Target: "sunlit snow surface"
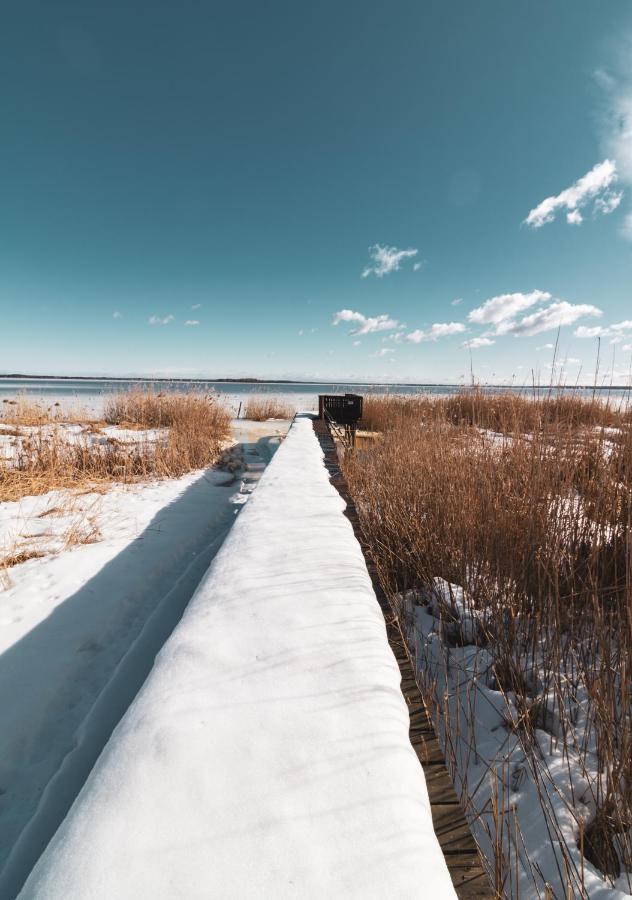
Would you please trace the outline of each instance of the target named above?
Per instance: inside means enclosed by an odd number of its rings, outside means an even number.
[[[0,572],[0,831],[0,898],[12,897],[70,806],[109,735],[150,671],[154,656],[169,635],[243,505],[287,427],[287,423],[234,422],[234,439],[240,443],[246,467],[234,473],[214,469],[194,472],[180,478],[112,487],[103,494],[61,491],[0,503],[0,555],[30,548],[44,555]]]
[[[343,512],[343,502],[330,484],[310,420],[298,419],[247,503],[137,697],[113,735],[70,812],[28,880],[23,898],[120,898],[453,897],[454,892],[433,828],[423,773],[408,738],[409,715],[399,687],[400,677],[359,545]]]
[[[580,896],[582,877],[590,900],[630,900],[629,875],[624,871],[613,888],[588,860],[582,859],[578,844],[578,821],[589,821],[594,811],[595,782],[598,776],[595,756],[591,794],[586,777],[586,765],[590,769],[591,752],[584,767],[570,737],[565,742],[554,698],[545,697],[547,731],[537,728],[538,751],[528,761],[517,731],[507,726],[519,717],[514,692],[497,690],[489,677],[494,662],[493,643],[488,648],[476,646],[476,634],[486,614],[467,602],[462,588],[436,577],[432,591],[421,594],[411,591],[400,596],[408,642],[416,657],[418,678],[434,701],[439,736],[455,768],[454,778],[457,793],[465,798],[473,833],[488,859],[494,858],[496,821],[505,821],[500,840],[507,860],[511,860],[511,875],[504,884],[504,895],[517,900],[538,900],[546,895],[545,884],[551,885],[555,897]],[[577,687],[577,733],[591,740],[588,694]],[[450,646],[441,619],[441,609],[449,610],[464,646]],[[537,680],[539,668],[544,662],[536,657],[531,676]],[[504,812],[499,817],[493,814],[494,802]],[[561,848],[561,839],[565,843],[566,863]]]

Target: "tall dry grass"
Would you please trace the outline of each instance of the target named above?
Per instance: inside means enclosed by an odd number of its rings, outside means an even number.
[[[384,432],[381,440],[345,459],[344,469],[385,588],[394,597],[412,588],[427,597],[435,576],[463,587],[466,601],[477,616],[478,633],[460,630],[457,617],[446,607],[443,631],[446,646],[477,645],[494,655],[490,675],[496,689],[512,696],[522,713],[516,726],[533,778],[542,780],[537,735],[555,718],[555,737],[580,757],[587,786],[582,802],[591,812],[588,820],[577,818],[576,831],[583,855],[613,881],[622,871],[632,869],[632,434],[629,411],[574,397],[536,400],[506,396],[489,398],[476,391],[449,398],[366,398],[365,423]],[[542,788],[543,813],[553,841],[564,838]],[[576,896],[583,896],[583,872],[564,875]],[[507,873],[499,863],[496,889],[502,894]],[[579,719],[579,695],[589,699]]]
[[[294,416],[295,410],[287,403],[274,396],[266,395],[251,395],[246,401],[243,414],[244,418],[255,421],[266,421],[270,419],[290,419]]]
[[[85,423],[96,418],[84,409],[74,407],[64,409],[59,401],[48,404],[42,400],[33,398],[25,394],[20,394],[13,399],[6,398],[0,401],[0,424],[21,427],[30,427],[60,422],[69,423]]]
[[[105,407],[105,416],[110,424],[137,426],[142,429],[159,429],[154,433],[149,433],[132,442],[123,442],[112,435],[95,437],[93,424],[71,439],[60,418],[15,430],[16,446],[13,457],[0,462],[0,500],[14,500],[27,494],[39,494],[58,488],[102,485],[115,481],[124,483],[157,477],[176,477],[189,471],[213,465],[230,433],[230,413],[214,399],[204,395],[191,393],[174,393],[159,395],[148,392],[130,391],[108,398]]]
[[[632,406],[620,400],[595,398],[585,399],[577,394],[551,393],[539,398],[526,393],[517,394],[509,392],[494,394],[475,388],[462,390],[451,396],[439,397],[427,395],[370,394],[364,397],[362,427],[371,430],[383,431],[399,427],[408,421],[419,422],[445,421],[454,425],[468,425],[508,434],[530,432],[563,427],[620,427],[632,423]]]

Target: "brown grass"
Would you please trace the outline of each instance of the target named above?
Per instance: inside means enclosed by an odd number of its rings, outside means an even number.
[[[199,392],[157,392],[135,388],[116,394],[110,395],[105,399],[103,418],[107,424],[125,427],[156,428],[166,428],[179,425],[186,420],[194,422],[202,428],[216,428],[215,421],[221,419],[224,409],[213,396]]]
[[[13,566],[21,564],[31,559],[37,558],[41,558],[46,555],[43,551],[32,549],[24,549],[13,553],[10,553],[0,558],[0,569],[7,569]]]
[[[176,477],[189,471],[209,466],[214,463],[230,433],[230,413],[213,398],[193,393],[176,393],[165,395],[133,391],[109,398],[106,404],[106,417],[109,423],[165,429],[157,436],[149,436],[133,443],[125,443],[113,438],[101,443],[90,440],[90,428],[72,442],[68,441],[60,420],[41,422],[20,436],[16,457],[10,461],[0,463],[0,500],[15,500],[23,496],[44,493],[57,488],[69,488],[89,490],[113,482],[129,482],[158,477]]]
[[[494,689],[514,693],[524,713],[516,727],[534,778],[539,777],[535,730],[546,725],[546,709],[554,708],[563,740],[581,756],[590,790],[591,822],[578,824],[584,855],[612,879],[632,856],[632,429],[629,410],[575,397],[534,399],[506,396],[490,398],[475,390],[449,398],[366,397],[364,425],[383,431],[383,437],[345,459],[345,470],[382,582],[393,597],[411,588],[426,594],[436,576],[463,587],[473,609],[485,610],[483,634],[468,642],[484,644],[493,657]],[[577,707],[577,690],[589,697],[589,729],[595,743],[595,756],[588,752],[588,742],[568,711]],[[536,656],[543,660],[541,684],[535,686],[526,662]],[[542,800],[548,826],[558,839],[553,813]],[[487,428],[507,437],[490,438]],[[446,615],[444,627],[455,629]],[[601,778],[594,777],[595,759]]]
[[[0,403],[0,424],[28,427],[61,422],[68,423],[91,422],[95,418],[85,410],[74,408],[63,408],[58,401],[48,405],[41,400],[36,400],[22,393],[14,399],[3,399]],[[15,430],[9,433],[16,434]],[[4,435],[8,432],[3,430]]]
[[[442,397],[423,395],[369,394],[364,397],[362,427],[371,430],[384,431],[399,427],[408,421],[419,423],[442,421],[455,425],[479,427],[508,434],[531,432],[564,427],[622,427],[632,423],[632,408],[616,400],[586,399],[579,395],[555,393],[536,399],[527,394],[503,393],[493,394],[476,388],[462,390],[452,396]]]
[[[288,404],[272,396],[255,395],[249,397],[244,408],[244,418],[255,421],[265,421],[271,419],[290,419],[295,415],[295,410]]]

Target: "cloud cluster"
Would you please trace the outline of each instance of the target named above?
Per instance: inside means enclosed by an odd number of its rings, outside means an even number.
[[[170,314],[163,317],[153,315],[149,317],[148,322],[151,325],[160,325],[164,326],[169,324],[174,321],[174,316]]]
[[[184,326],[196,326],[200,325],[200,321],[198,320],[186,320],[184,324],[186,325]]]
[[[474,309],[468,314],[468,320],[473,323],[498,325],[514,318],[517,314],[538,303],[553,299],[550,293],[538,290],[527,293],[518,292],[498,295],[485,301],[481,306]]]
[[[483,337],[477,337],[463,342],[462,347],[468,349],[476,349],[481,347],[490,346],[496,343],[494,340],[487,337],[481,336]]]
[[[583,220],[581,209],[593,200],[593,212],[601,214],[608,214],[614,211],[620,204],[623,194],[612,189],[618,178],[616,161],[610,159],[606,159],[600,163],[596,164],[592,169],[573,184],[556,195],[548,197],[531,210],[524,221],[528,225],[536,229],[554,220],[559,211],[567,210],[566,220],[569,224],[580,225]]]
[[[499,295],[490,299],[469,313],[468,320],[475,324],[487,324],[492,326],[492,334],[497,336],[509,334],[527,336],[535,335],[541,332],[572,324],[580,318],[588,316],[597,317],[602,316],[602,310],[590,304],[572,304],[566,301],[553,298],[549,292],[535,290],[529,293],[515,293]],[[519,315],[534,306],[540,306],[537,310],[524,316]]]
[[[372,274],[380,278],[394,271],[399,270],[402,262],[406,259],[414,257],[418,254],[418,249],[411,249],[401,250],[395,247],[389,247],[385,245],[376,244],[369,248],[369,254],[373,264],[365,268],[362,272],[362,278],[365,278]],[[421,264],[416,264],[415,271],[417,271]]]
[[[632,49],[632,35],[622,40],[618,56],[614,58],[614,67],[616,75],[599,69],[595,73],[596,80],[602,89],[605,102],[601,118],[601,137],[604,151],[615,160],[621,181],[628,186],[632,185],[632,75],[630,64]],[[632,212],[628,211],[623,221],[620,232],[623,237],[632,241]]]
[[[595,78],[604,92],[606,103],[602,118],[602,135],[604,148],[616,161],[623,180],[628,183],[632,183],[632,73],[630,67],[630,56],[632,52],[632,36],[628,35],[621,43],[618,56],[614,61],[614,75],[602,69],[595,72]]]
[[[502,334],[507,333],[517,335],[531,336],[546,331],[572,324],[582,317],[598,317],[602,315],[602,310],[590,304],[573,304],[560,300],[527,316],[516,322],[505,323],[497,333]]]
[[[426,330],[418,329],[406,335],[405,340],[412,343],[419,343],[423,341],[435,341],[439,338],[456,334],[461,333],[465,331],[465,324],[457,322],[451,322],[447,323],[436,323]]]
[[[615,340],[620,339],[629,332],[632,332],[632,320],[625,320],[608,326],[596,326],[592,327],[580,326],[574,332],[575,337],[582,338],[610,337]]]
[[[398,320],[391,318],[386,313],[371,317],[366,317],[362,313],[348,309],[344,309],[335,313],[332,321],[332,325],[337,325],[342,322],[352,322],[357,323],[356,327],[352,328],[349,333],[353,335],[358,335],[395,330],[401,326]]]

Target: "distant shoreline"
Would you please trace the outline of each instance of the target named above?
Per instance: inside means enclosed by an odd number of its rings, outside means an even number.
[[[34,375],[18,373],[0,373],[0,380],[67,381],[102,382],[136,382],[140,383],[161,382],[192,384],[222,383],[227,384],[278,385],[330,385],[341,384],[362,387],[382,386],[387,387],[447,387],[451,388],[468,387],[468,385],[446,382],[359,382],[340,379],[328,379],[317,381],[309,381],[285,379],[261,379],[249,377],[233,378],[187,378],[148,376],[82,376],[60,375]],[[536,384],[537,389],[572,390],[617,391],[632,391],[632,385],[602,385],[586,384],[558,385]],[[495,388],[531,390],[535,385],[484,384],[482,388]]]

